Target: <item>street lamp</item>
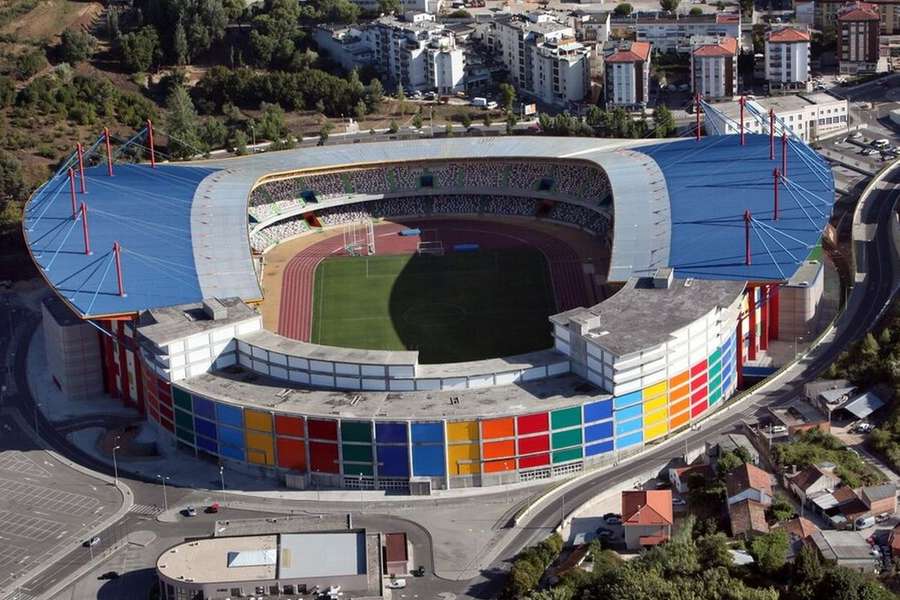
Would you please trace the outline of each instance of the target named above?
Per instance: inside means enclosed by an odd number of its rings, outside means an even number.
[[[225,500],[225,493],[224,470],[224,465],[219,465],[219,471],[221,484],[222,494],[222,503],[224,506]]]
[[[166,485],[166,481],[171,479],[167,475],[165,477],[157,473],[156,477],[162,481],[163,494],[164,504],[164,511],[168,510],[167,500]]]
[[[112,455],[114,467],[114,479],[116,487],[118,487],[117,462],[116,459],[116,451],[120,449],[120,445],[117,445],[112,448]]]

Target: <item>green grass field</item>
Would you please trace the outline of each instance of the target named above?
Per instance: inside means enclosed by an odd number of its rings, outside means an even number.
[[[548,315],[555,313],[555,306],[547,264],[542,254],[534,248],[434,256],[426,255],[328,258],[319,265],[315,274],[312,341],[319,344],[382,350],[419,350],[421,363],[457,362],[503,356],[548,348],[552,345]]]

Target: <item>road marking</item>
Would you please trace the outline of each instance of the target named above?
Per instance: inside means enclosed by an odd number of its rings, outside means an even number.
[[[163,512],[162,508],[156,506],[141,504],[134,504],[129,511],[131,513],[141,514],[146,515],[155,516]]]

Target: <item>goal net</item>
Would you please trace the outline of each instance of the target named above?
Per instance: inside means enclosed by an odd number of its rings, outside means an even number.
[[[370,256],[375,255],[375,245],[374,226],[371,219],[362,219],[362,220],[351,222],[345,225],[342,232],[343,238],[343,246],[346,253],[351,256],[355,256],[366,255]]]
[[[444,255],[444,249],[442,241],[423,241],[418,243],[417,248],[417,254]]]

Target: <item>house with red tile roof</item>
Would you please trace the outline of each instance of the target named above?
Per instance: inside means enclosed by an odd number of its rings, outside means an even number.
[[[731,98],[737,94],[738,86],[738,55],[739,45],[737,40],[732,37],[698,37],[692,38],[691,67],[691,88],[693,92],[708,100],[713,99]]]
[[[728,511],[731,527],[733,537],[749,539],[757,535],[768,533],[769,529],[765,514],[766,507],[762,504],[756,501],[749,499],[744,499],[728,505]]]
[[[809,91],[810,85],[810,34],[807,30],[791,27],[785,27],[768,32],[766,37],[765,50],[765,76],[769,86],[770,93],[780,93]]]
[[[844,74],[850,74],[882,72],[887,69],[887,61],[882,59],[880,36],[880,18],[878,5],[861,2],[845,6],[839,13],[837,18],[839,33],[838,39],[840,44],[839,57],[839,73]]]
[[[631,110],[635,110],[645,107],[649,100],[649,82],[651,46],[650,42],[626,42],[610,47],[604,51],[604,65],[605,81],[604,90],[607,107],[621,107]]]
[[[772,491],[773,475],[751,464],[744,464],[727,474],[725,479],[727,495],[729,505],[750,499],[764,506],[771,506],[773,493]]]
[[[674,522],[671,490],[647,490],[633,491],[622,491],[622,518],[626,548],[634,550],[655,545],[670,540],[672,526]]]

